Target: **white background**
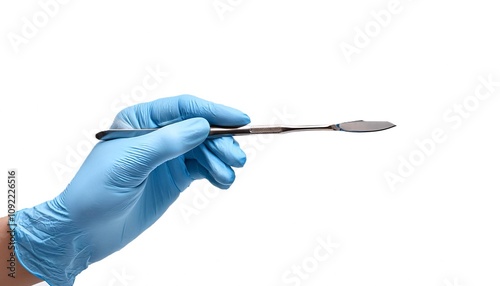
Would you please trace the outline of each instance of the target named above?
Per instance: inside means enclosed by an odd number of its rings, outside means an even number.
[[[305,133],[239,140],[250,155],[247,165],[239,171],[235,184],[227,191],[216,191],[203,181],[193,184],[155,225],[121,251],[91,266],[78,277],[75,285],[436,285],[499,285],[500,259],[500,202],[498,172],[500,86],[486,100],[473,100],[479,76],[500,81],[499,8],[495,1],[399,1],[398,12],[378,32],[372,12],[386,11],[390,1],[228,1],[232,8],[220,16],[211,1],[74,1],[61,5],[47,23],[16,49],[9,39],[14,34],[22,36],[24,16],[30,21],[43,10],[37,1],[5,1],[0,4],[0,74],[1,170],[16,167],[19,172],[18,208],[27,208],[60,194],[78,168],[68,166],[67,157],[77,148],[91,144],[84,133],[92,134],[116,114],[112,102],[131,97],[130,92],[142,83],[147,67],[158,67],[169,74],[158,87],[131,104],[186,93],[235,107],[249,114],[254,124],[277,122],[292,124],[333,123],[357,119],[393,121],[397,128],[373,134]],[[342,42],[351,45],[368,24],[373,29],[368,43],[347,60],[341,49]],[[313,257],[319,239],[330,239],[340,244],[326,260],[314,265]],[[442,130],[446,139],[424,156],[415,142],[428,140],[436,129]],[[389,172],[398,177],[401,158],[418,164],[391,189],[384,175]],[[294,284],[282,279],[293,265],[304,266],[311,273]],[[465,99],[470,109],[465,117],[451,113],[455,105],[462,105]],[[69,167],[61,177],[53,169],[58,164]],[[447,112],[462,124],[442,119]],[[6,214],[6,199],[1,199],[0,212]],[[195,214],[187,215],[181,210],[195,210]]]

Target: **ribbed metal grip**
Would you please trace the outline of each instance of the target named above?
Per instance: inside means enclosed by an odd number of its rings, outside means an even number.
[[[277,133],[281,133],[285,131],[285,128],[280,126],[254,126],[250,128],[250,133],[255,134],[262,134]]]

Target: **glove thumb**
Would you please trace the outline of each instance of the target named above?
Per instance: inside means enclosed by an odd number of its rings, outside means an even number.
[[[128,150],[130,150],[121,163],[128,174],[124,174],[128,179],[128,184],[133,183],[139,184],[156,168],[163,163],[179,156],[193,149],[205,141],[210,131],[210,126],[207,120],[203,118],[193,118],[168,125],[148,134],[128,139],[130,144]]]

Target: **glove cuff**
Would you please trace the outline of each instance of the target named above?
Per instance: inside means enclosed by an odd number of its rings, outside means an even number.
[[[42,279],[52,286],[68,286],[73,285],[76,276],[81,272],[88,267],[91,255],[91,251],[85,235],[78,229],[74,225],[68,217],[65,210],[59,209],[53,201],[49,201],[31,208],[21,210],[15,213],[15,225],[12,230],[14,231],[16,240],[16,254],[18,259],[25,269],[39,278]]]

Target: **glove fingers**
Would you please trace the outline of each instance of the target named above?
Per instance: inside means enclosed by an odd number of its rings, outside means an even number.
[[[246,161],[246,156],[244,152],[240,147],[237,141],[232,137],[222,137],[208,140],[204,143],[210,151],[222,161],[226,164],[235,167],[243,167]]]
[[[226,164],[214,154],[203,144],[186,154],[186,159],[193,159],[197,160],[200,165],[204,167],[215,180],[221,184],[225,185],[229,185],[233,183],[235,179],[235,174],[231,167]]]
[[[118,114],[111,128],[154,128],[164,126],[187,119],[197,117],[204,117],[211,125],[228,126],[242,126],[247,124],[251,121],[247,115],[236,109],[226,106],[208,101],[189,95],[181,95],[181,96],[162,98],[151,102],[139,104],[125,109]]]
[[[209,130],[209,126],[207,121],[201,118],[194,118],[163,127],[158,130],[145,135],[121,140],[127,140],[125,150],[127,150],[126,155],[119,158],[115,165],[113,172],[118,182],[122,182],[128,186],[131,184],[137,185],[143,182],[150,173],[161,164],[167,161],[177,157],[191,150],[203,142],[207,137]]]
[[[161,109],[164,104],[169,105],[176,101],[178,109],[178,114],[181,120],[182,120],[194,117],[204,117],[211,125],[228,126],[240,126],[248,124],[250,121],[249,116],[238,110],[224,105],[211,102],[189,95],[182,95],[168,99],[167,98],[158,100],[160,104],[153,104],[152,114],[158,114],[157,122],[162,123],[166,121],[162,119],[162,112],[155,112],[156,107]],[[167,118],[166,122],[170,121]]]
[[[231,184],[224,184],[220,183],[216,180],[215,179],[206,168],[201,165],[197,160],[193,159],[187,159],[185,162],[188,171],[192,179],[206,179],[212,184],[217,187],[221,189],[227,189],[229,188]]]

